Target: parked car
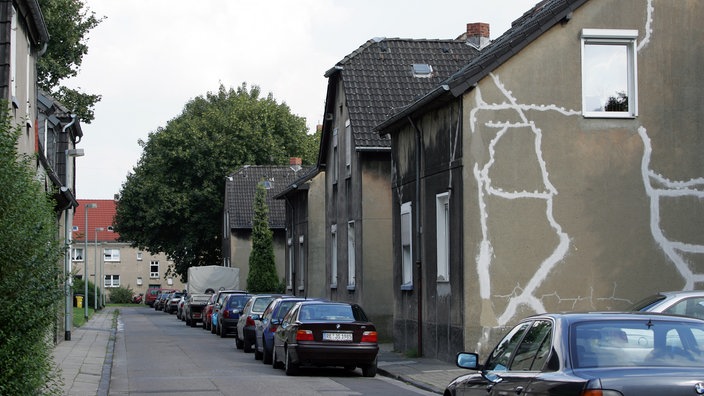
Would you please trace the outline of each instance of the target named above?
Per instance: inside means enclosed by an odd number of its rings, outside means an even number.
[[[245,353],[252,352],[255,341],[255,333],[256,323],[260,321],[262,315],[267,306],[272,300],[281,295],[260,294],[262,295],[255,295],[247,302],[239,319],[236,325],[235,344],[237,349],[243,349]]]
[[[184,304],[184,309],[183,316],[187,326],[195,327],[199,322],[203,322],[203,311],[208,301],[212,296],[212,294],[194,294],[189,296]]]
[[[215,305],[215,301],[217,297],[217,294],[213,293],[210,297],[203,310],[203,330],[210,330],[212,322],[212,314],[213,306]]]
[[[264,364],[271,364],[274,332],[281,322],[281,321],[291,307],[300,301],[306,301],[306,297],[282,296],[272,300],[267,306],[261,316],[261,320],[256,322],[255,330],[254,357],[258,360],[262,359]]]
[[[480,365],[477,353],[462,352],[457,355],[456,364],[473,372],[455,379],[446,388],[445,395],[490,395],[517,394],[528,390],[531,394],[610,395],[695,395],[704,393],[704,354],[701,347],[704,340],[704,321],[698,319],[654,313],[567,313],[537,315],[522,320],[496,346],[484,363]]]
[[[377,370],[377,356],[379,351],[376,328],[358,304],[309,300],[296,303],[284,317],[281,324],[274,333],[274,345],[272,353],[272,366],[276,368],[283,366],[287,375],[296,375],[302,365],[325,366],[342,366],[349,370],[361,367],[364,377],[375,377]]]
[[[172,292],[162,292],[158,297],[154,304],[154,306],[155,310],[159,311],[163,311],[166,304],[166,301]]]
[[[661,292],[650,296],[634,304],[629,310],[633,311],[658,312],[696,317],[704,320],[704,291],[699,290],[697,291],[677,291]]]
[[[175,293],[171,293],[165,302],[164,308],[164,312],[167,313],[171,314],[177,311],[178,309],[178,305],[181,299],[181,297],[185,294],[182,292],[173,292]]]
[[[176,314],[177,312],[177,318],[182,321],[185,321],[185,317],[183,315],[183,311],[185,303],[188,297],[188,293],[184,293],[179,300],[177,309]]]
[[[145,297],[145,304],[149,305],[150,307],[154,307],[154,305],[156,301],[162,294],[174,292],[176,290],[171,289],[151,288],[149,288]]]
[[[215,304],[213,304],[211,316],[211,328],[210,326],[211,333],[219,335],[218,320],[218,316],[220,308],[221,309],[224,298],[229,294],[247,294],[247,291],[237,290],[220,290],[216,292]]]
[[[236,331],[237,323],[244,308],[248,301],[253,296],[249,294],[233,293],[227,295],[224,299],[217,315],[217,333],[223,338],[227,337],[227,335]]]

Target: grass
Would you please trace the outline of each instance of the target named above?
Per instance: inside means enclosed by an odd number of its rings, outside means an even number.
[[[73,309],[73,320],[72,322],[74,327],[79,327],[86,323],[85,315],[85,311],[84,307],[79,308],[75,307]],[[90,319],[94,313],[94,309],[89,307],[88,310],[88,318]]]

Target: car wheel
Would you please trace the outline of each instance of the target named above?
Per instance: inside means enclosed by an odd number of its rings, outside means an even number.
[[[243,341],[243,349],[245,353],[249,353],[252,352],[252,346],[250,342],[245,338]]]
[[[185,322],[185,323],[187,326],[191,326],[191,324],[190,320],[186,319]]]
[[[375,377],[377,372],[377,362],[375,358],[374,362],[368,365],[362,366],[362,372],[364,377]]]
[[[215,334],[216,332],[216,326],[212,323],[209,324],[211,334]]]
[[[220,337],[222,338],[226,338],[227,337],[227,333],[226,329],[221,326],[218,327]]]
[[[215,330],[215,334],[217,335],[221,335],[221,329],[220,325],[217,325],[216,323]]]
[[[253,349],[254,349],[254,356],[255,360],[262,360],[263,356],[263,353],[259,351],[256,345],[256,343]]]
[[[263,352],[262,356],[262,360],[264,364],[271,364],[272,362],[272,355],[267,353],[266,345],[264,341],[264,339],[262,336],[262,348]]]
[[[292,363],[292,359],[289,353],[288,348],[286,351],[285,367],[285,371],[286,375],[291,376],[297,375],[298,373],[298,365]]]
[[[240,338],[238,336],[235,341],[236,349],[243,349],[244,346],[242,340],[238,339]]]

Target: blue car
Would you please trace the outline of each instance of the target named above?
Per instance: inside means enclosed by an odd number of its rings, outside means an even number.
[[[236,327],[239,319],[244,307],[252,296],[249,294],[228,294],[225,298],[220,309],[213,320],[214,323],[217,323],[217,333],[223,338],[227,337],[227,335],[233,332],[236,332]]]
[[[262,359],[264,364],[271,364],[272,360],[273,341],[274,333],[281,321],[288,311],[296,302],[305,301],[307,298],[290,296],[281,296],[271,301],[264,311],[260,321],[256,324],[255,333],[254,357],[258,360]]]

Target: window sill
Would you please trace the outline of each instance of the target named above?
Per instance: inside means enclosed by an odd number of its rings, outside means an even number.
[[[337,289],[338,285],[336,283],[334,284],[330,284],[329,287],[331,289]]]
[[[400,286],[400,290],[405,291],[412,291],[413,289],[413,285],[411,284],[405,284]]]
[[[625,112],[583,112],[583,117],[589,119],[634,119],[638,116],[631,113]]]
[[[347,285],[347,287],[346,287],[348,291],[355,291],[356,287],[356,285]]]

